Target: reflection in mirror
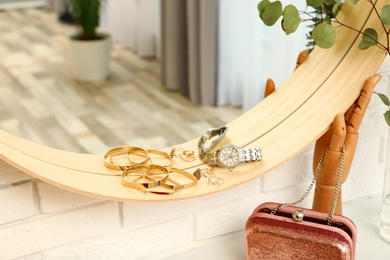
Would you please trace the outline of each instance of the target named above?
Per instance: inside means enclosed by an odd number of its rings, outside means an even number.
[[[58,22],[58,16],[56,12],[42,8],[29,8],[27,9],[13,9],[0,12],[0,65],[0,105],[1,109],[0,128],[10,133],[44,145],[64,150],[87,153],[102,153],[114,146],[130,144],[157,149],[174,145],[198,137],[207,128],[222,125],[238,116],[241,112],[241,108],[229,107],[202,107],[191,102],[176,92],[167,91],[160,81],[160,64],[156,58],[142,58],[127,47],[114,43],[111,54],[111,74],[107,81],[93,84],[76,82],[70,74],[67,57],[67,36],[75,31],[73,26]]]
[[[64,150],[91,153],[102,153],[114,146],[130,144],[159,149],[197,138],[208,128],[226,124],[262,100],[263,86],[268,77],[272,77],[279,86],[292,72],[297,53],[304,47],[303,35],[295,34],[301,41],[289,36],[289,53],[284,47],[286,35],[277,35],[278,30],[264,27],[258,20],[256,5],[257,1],[252,0],[244,3],[227,3],[232,1],[160,1],[149,0],[141,1],[107,1],[102,12],[101,27],[112,35],[113,43],[111,52],[110,75],[106,81],[92,84],[75,81],[70,73],[67,52],[67,37],[75,31],[74,26],[58,22],[58,15],[64,12],[62,0],[52,0],[45,7],[6,10],[0,13],[0,50],[2,59],[0,63],[0,100],[2,108],[1,129],[34,142]],[[200,102],[190,96],[191,90],[185,90],[169,85],[166,72],[180,71],[186,52],[188,56],[184,62],[190,72],[183,81],[201,88],[205,97],[214,95],[213,103],[202,106],[190,101]],[[186,24],[181,34],[171,30],[174,24]],[[185,42],[181,54],[174,39]],[[290,50],[292,45],[296,45],[295,52]],[[203,92],[215,89],[212,94]],[[290,61],[280,63],[280,59]],[[179,79],[174,75],[173,80]],[[176,59],[180,62],[172,63]]]

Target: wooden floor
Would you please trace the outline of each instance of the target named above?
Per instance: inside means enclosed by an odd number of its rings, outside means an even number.
[[[66,55],[68,34],[74,31],[74,27],[57,23],[57,15],[44,9],[25,9],[25,10],[0,11],[0,128],[10,133],[47,146],[69,151],[87,153],[103,153],[109,148],[125,144],[137,145],[152,149],[158,149],[174,145],[198,137],[208,128],[224,125],[241,114],[241,108],[225,107],[204,107],[194,104],[177,93],[167,91],[160,83],[160,67],[158,61],[141,59],[128,49],[114,44],[112,51],[111,72],[109,80],[98,84],[88,84],[75,81],[70,74]]]

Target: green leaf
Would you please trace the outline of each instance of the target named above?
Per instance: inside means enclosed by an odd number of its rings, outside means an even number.
[[[69,2],[71,6],[72,16],[75,21],[76,26],[79,28],[80,34],[77,38],[85,40],[92,40],[98,37],[97,33],[97,29],[99,25],[100,18],[101,0],[70,0]]]
[[[389,98],[385,95],[380,93],[374,92],[373,93],[375,94],[379,96],[379,97],[386,106],[390,106],[390,102]]]
[[[386,122],[388,125],[389,127],[390,125],[390,109],[389,111],[387,111],[384,113],[384,117]]]
[[[258,12],[259,10],[260,16],[264,11],[265,7],[271,3],[269,0],[263,0],[259,2],[257,6]]]
[[[327,49],[328,48],[332,47],[335,41],[336,33],[336,31],[334,27],[328,23],[324,22],[315,26],[312,33],[312,37],[315,42],[319,47]]]
[[[325,3],[325,0],[306,0],[307,7],[308,6],[310,6],[314,8],[317,8],[321,6]]]
[[[265,6],[264,10],[260,16],[262,20],[267,26],[271,26],[275,24],[280,17],[281,17],[283,12],[282,5],[280,1],[275,1]]]
[[[301,21],[298,9],[293,5],[289,5],[284,8],[283,14],[282,27],[284,31],[287,35],[296,31],[297,27],[298,28]]]
[[[325,0],[324,4],[329,6],[332,5],[337,4],[337,1],[333,0]]]
[[[335,4],[334,3],[332,10],[332,11],[335,17],[336,16],[337,16],[338,13],[341,9],[342,5],[343,4],[339,2]]]
[[[377,44],[378,40],[378,35],[375,29],[369,28],[367,28],[364,32],[362,39],[362,40],[358,46],[360,50],[365,50]]]
[[[360,1],[358,0],[350,0],[352,4],[353,3],[355,5]]]
[[[380,18],[383,24],[388,25],[390,25],[390,5],[386,5],[382,8]]]

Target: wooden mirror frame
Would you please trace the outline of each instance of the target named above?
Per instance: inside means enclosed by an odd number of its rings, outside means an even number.
[[[315,49],[304,63],[272,94],[252,109],[228,124],[229,129],[226,135],[215,149],[219,148],[226,144],[232,144],[244,147],[260,147],[263,152],[263,160],[259,162],[244,164],[231,171],[218,167],[218,175],[225,179],[225,184],[218,186],[200,182],[194,187],[180,191],[172,195],[145,194],[122,185],[120,176],[115,176],[112,171],[105,167],[103,155],[80,154],[55,149],[35,144],[2,131],[0,133],[0,155],[1,159],[28,174],[58,187],[78,193],[104,199],[126,201],[155,201],[188,199],[223,191],[252,180],[259,177],[297,155],[310,145],[326,131],[336,115],[346,111],[359,95],[364,82],[369,77],[374,75],[386,56],[386,52],[375,47],[362,51],[358,49],[360,33],[340,26],[337,30],[337,41],[331,49]],[[347,24],[363,31],[366,26],[380,30],[381,24],[369,3],[361,1],[355,6],[346,1],[338,18]],[[173,162],[175,167],[193,173],[196,169],[206,167],[205,162],[198,159],[189,163],[176,158]],[[177,146],[196,151],[198,138]],[[382,0],[378,5],[385,5]],[[168,152],[169,148],[161,150]]]

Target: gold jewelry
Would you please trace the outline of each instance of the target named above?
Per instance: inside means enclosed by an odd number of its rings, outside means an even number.
[[[138,147],[135,146],[130,149],[129,150],[127,154],[128,161],[134,165],[141,164],[145,163],[148,159],[149,157],[149,153],[146,149],[139,147]]]
[[[148,160],[148,161],[150,164],[161,165],[164,167],[170,167],[172,163],[172,158],[168,153],[158,150],[154,150],[148,149],[147,151],[149,155]],[[153,157],[153,160],[151,157],[152,154],[159,156],[157,157],[161,157],[163,158],[159,158]],[[160,162],[162,160],[167,162],[163,163]]]
[[[176,148],[174,147],[171,152],[170,155],[172,157],[178,157],[185,161],[190,162],[196,160],[194,151],[190,150],[184,150],[184,148],[178,147],[180,148]]]
[[[177,190],[189,188],[194,186],[197,184],[197,180],[198,180],[195,176],[183,170],[176,168],[170,168],[169,171],[169,176],[167,180],[163,183],[162,187],[172,190],[177,191]],[[191,181],[190,183],[181,184],[172,179],[172,174],[170,173],[176,173],[182,175],[188,179],[192,180]],[[171,183],[173,184],[169,184],[169,182]]]
[[[225,182],[223,178],[218,176],[211,176],[214,174],[214,170],[216,170],[212,167],[208,167],[203,169],[198,168],[193,174],[198,180],[202,177],[205,177],[206,179],[206,183],[210,183],[216,185],[221,185]]]
[[[141,164],[137,165],[131,166],[125,169],[122,173],[122,185],[139,190],[143,191],[142,190],[150,188],[154,188],[160,186],[168,179],[169,173],[168,169],[162,166],[150,164]]]
[[[114,170],[122,171],[129,167],[134,165],[146,163],[149,157],[148,151],[140,147],[134,146],[120,146],[111,149],[105,153],[104,158],[104,165],[108,168]]]
[[[228,127],[224,126],[217,128],[211,128],[206,131],[201,137],[198,142],[198,144],[199,158],[202,159],[226,134]],[[208,147],[205,147],[206,142],[210,140],[217,135],[217,137],[211,143]]]
[[[158,165],[146,164],[141,164],[129,167],[124,170],[122,174],[122,184],[127,187],[135,189],[145,193],[150,193],[162,195],[171,195],[179,190],[189,188],[195,186],[197,183],[197,178],[194,176],[183,170],[175,168],[168,169],[164,167]],[[183,176],[187,179],[189,179],[192,181],[183,184],[172,178],[172,175],[176,173]]]
[[[172,157],[165,152],[157,150],[147,150],[143,148],[136,146],[120,146],[111,149],[105,153],[104,158],[104,165],[108,168],[114,170],[122,171],[129,167],[136,165],[149,163],[150,164],[161,165],[164,167],[170,167],[171,165]],[[161,158],[157,158],[151,155],[157,155],[157,157],[163,157]],[[165,162],[161,164],[161,160],[165,160]]]
[[[181,148],[175,151],[175,149],[169,154],[159,150],[144,149],[136,146],[121,146],[109,150],[104,156],[105,166],[111,169],[118,170],[122,170],[121,181],[124,186],[135,189],[145,193],[151,193],[163,195],[172,195],[178,190],[192,187],[196,185],[198,179],[194,176],[183,170],[175,168],[171,168],[168,170],[172,163],[172,155],[179,156],[184,160],[188,160],[188,161],[194,157],[194,152],[189,150],[185,150]],[[181,176],[172,177],[176,174],[181,175]],[[164,160],[168,162],[162,163],[161,160]],[[188,180],[184,181],[183,182],[183,178]]]

